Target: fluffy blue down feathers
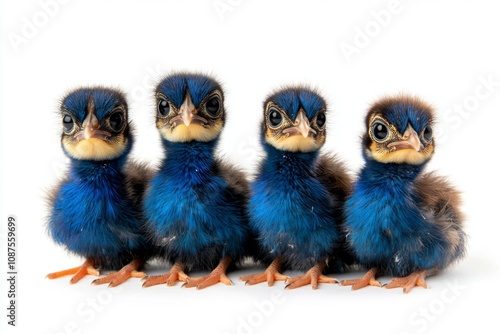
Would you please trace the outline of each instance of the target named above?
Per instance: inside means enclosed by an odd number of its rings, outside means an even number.
[[[280,256],[284,261],[285,266],[295,270],[307,270],[333,253],[334,247],[338,245],[339,235],[335,223],[335,215],[333,209],[333,200],[324,185],[319,182],[315,174],[314,169],[317,153],[294,153],[279,151],[265,143],[268,156],[263,163],[259,174],[256,180],[252,185],[252,194],[249,205],[251,227],[254,233],[259,236],[258,240],[261,251],[260,257],[264,262],[269,264],[275,257]]]
[[[212,269],[225,256],[229,256],[236,261],[241,260],[245,254],[247,244],[248,228],[245,210],[245,198],[234,191],[220,174],[213,156],[216,141],[174,143],[162,140],[168,156],[163,162],[156,176],[152,181],[145,198],[145,212],[155,245],[163,249],[165,257],[172,262],[180,262],[189,269]]]
[[[415,165],[403,163],[383,163],[375,161],[364,151],[365,164],[360,173],[352,194],[345,204],[346,227],[348,241],[360,263],[368,268],[377,267],[382,275],[405,276],[417,271],[431,269],[442,269],[459,256],[464,251],[451,252],[446,229],[437,220],[437,213],[425,207],[422,195],[416,190],[416,184],[426,163]],[[411,103],[400,102],[391,104],[381,114],[403,134],[409,123],[419,133],[432,122],[432,114]]]
[[[443,231],[433,220],[435,219],[431,214],[421,210],[421,199],[417,197],[413,184],[422,167],[404,164],[384,164],[369,159],[361,172],[359,179],[354,188],[353,195],[347,200],[345,208],[348,233],[348,239],[360,263],[368,267],[377,267],[385,274],[395,276],[406,276],[418,270],[431,269],[435,267],[443,268],[449,261],[447,243]]]
[[[85,161],[71,158],[70,170],[67,179],[63,181],[53,200],[52,211],[49,218],[48,227],[49,232],[57,243],[65,245],[69,251],[94,261],[94,265],[103,269],[116,270],[121,268],[135,257],[146,252],[146,243],[139,219],[140,208],[136,207],[133,200],[127,195],[125,176],[123,172],[128,152],[133,140],[129,138],[128,147],[121,157],[114,160],[96,161]],[[117,104],[121,97],[106,89],[82,89],[71,94],[63,101],[63,108],[67,108],[77,117],[76,121],[82,122],[86,116],[85,111],[90,94],[94,97],[96,109],[96,115],[101,119]]]
[[[267,143],[264,139],[265,129],[262,133],[261,142],[266,152],[266,156],[261,165],[256,179],[251,186],[252,195],[249,204],[250,223],[252,231],[258,238],[260,253],[257,258],[268,264],[276,257],[281,257],[285,267],[295,270],[307,270],[321,261],[326,260],[340,241],[340,235],[336,225],[333,199],[325,186],[319,181],[315,170],[318,159],[318,152],[302,153],[281,151]],[[269,97],[268,101],[272,101],[285,110],[290,118],[294,119],[300,107],[304,110],[309,118],[313,118],[316,113],[325,106],[324,101],[315,93],[302,89],[286,89]]]

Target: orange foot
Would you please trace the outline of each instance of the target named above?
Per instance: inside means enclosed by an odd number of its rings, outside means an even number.
[[[221,260],[219,264],[209,275],[198,278],[188,278],[187,282],[181,287],[187,288],[196,287],[196,289],[202,289],[216,284],[220,282],[226,285],[233,285],[232,281],[226,276],[226,271],[228,267],[231,262],[231,258],[227,256]]]
[[[346,286],[352,285],[352,290],[356,290],[369,286],[373,286],[380,287],[382,286],[379,281],[376,280],[377,269],[376,268],[372,268],[362,277],[358,279],[344,280],[341,283],[341,285]]]
[[[147,276],[143,278],[144,282],[142,286],[143,288],[161,284],[165,284],[165,283],[169,286],[173,286],[179,281],[183,282],[187,282],[189,278],[184,272],[184,268],[182,264],[178,263],[175,263],[167,274],[152,276]]]
[[[263,273],[255,274],[248,275],[240,277],[240,281],[245,281],[247,285],[252,285],[268,281],[268,286],[273,286],[275,281],[286,281],[290,277],[280,274],[279,269],[281,266],[281,262],[280,258],[273,259],[273,261]]]
[[[326,265],[325,261],[316,265],[307,271],[304,275],[292,278],[286,280],[286,289],[293,289],[301,287],[310,284],[315,291],[318,287],[318,283],[338,283],[338,279],[328,277],[322,274],[322,273]]]
[[[87,275],[99,276],[99,271],[93,267],[93,261],[87,259],[81,266],[61,271],[48,274],[46,278],[54,279],[69,275],[75,275],[70,279],[70,284],[75,284],[80,280]]]
[[[111,273],[101,278],[96,279],[92,283],[92,285],[99,285],[109,283],[109,287],[114,287],[119,285],[127,280],[132,277],[143,278],[147,275],[143,272],[138,271],[142,264],[142,261],[135,259],[130,263],[123,267],[119,272]]]
[[[419,286],[424,288],[428,287],[425,279],[428,274],[427,271],[419,271],[411,274],[405,277],[400,277],[394,278],[384,286],[389,289],[396,288],[403,288],[403,293],[409,293],[413,287]]]

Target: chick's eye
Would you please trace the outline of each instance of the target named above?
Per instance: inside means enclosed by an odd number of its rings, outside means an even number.
[[[164,99],[159,99],[158,104],[158,112],[160,116],[167,116],[170,112],[170,106],[169,102]]]
[[[381,141],[385,140],[388,136],[388,129],[386,125],[380,122],[375,122],[372,127],[372,134],[375,140],[377,141]]]
[[[429,126],[427,126],[423,131],[423,138],[426,142],[430,142],[432,140],[433,132],[431,127]]]
[[[316,117],[316,123],[319,128],[323,128],[326,122],[326,116],[324,112],[319,112]]]
[[[65,114],[62,119],[63,127],[65,133],[70,133],[73,129],[75,125],[74,126],[74,121],[72,117],[68,114]]]
[[[123,111],[115,111],[109,118],[109,124],[112,130],[119,132],[123,127],[124,123],[124,115]]]
[[[206,110],[209,115],[213,117],[216,117],[219,113],[221,109],[220,104],[220,100],[218,96],[213,96],[206,102],[205,107]]]
[[[282,124],[283,118],[282,114],[277,110],[273,108],[272,108],[269,113],[268,116],[269,122],[271,126],[275,128]]]

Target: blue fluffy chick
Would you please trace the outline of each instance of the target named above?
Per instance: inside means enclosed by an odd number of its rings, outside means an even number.
[[[250,225],[258,243],[256,259],[268,266],[265,272],[241,277],[249,285],[266,282],[271,286],[278,280],[285,280],[288,288],[295,288],[310,284],[315,290],[320,282],[335,283],[336,279],[323,275],[328,263],[333,270],[342,268],[340,255],[343,243],[341,212],[343,202],[350,190],[351,179],[342,163],[332,156],[319,153],[326,139],[326,116],[327,108],[325,100],[315,91],[305,87],[287,87],[272,94],[264,101],[264,116],[261,128],[261,142],[265,152],[265,157],[261,163],[254,181],[251,185],[251,197],[249,203],[249,211]],[[307,271],[304,275],[293,278],[283,275],[282,271],[287,269]]]
[[[49,274],[48,278],[55,278],[67,275],[74,275],[70,282],[75,283],[88,274],[99,275],[99,269],[108,270],[120,270],[94,281],[94,284],[110,283],[110,286],[116,286],[131,277],[141,277],[145,276],[139,269],[146,261],[150,254],[141,213],[141,201],[149,173],[147,168],[128,159],[133,142],[133,136],[129,118],[127,104],[124,94],[117,90],[103,87],[78,88],[70,93],[62,100],[60,108],[62,127],[61,143],[64,153],[69,157],[70,163],[69,171],[62,181],[52,192],[49,199],[51,211],[48,220],[48,230],[55,242],[62,245],[71,252],[83,257],[87,260],[79,267]]]
[[[233,284],[226,274],[229,264],[240,261],[245,257],[249,240],[249,230],[246,209],[248,198],[248,185],[245,175],[227,163],[216,157],[215,150],[225,123],[226,115],[223,90],[218,82],[209,76],[192,73],[175,73],[164,78],[158,85],[156,91],[156,125],[160,134],[165,156],[146,193],[144,208],[152,241],[160,250],[160,257],[167,260],[172,266],[167,274],[149,277],[145,279],[144,287],[165,283],[170,286],[179,281],[185,282],[184,287],[194,287],[201,289],[221,282],[227,285]],[[197,278],[187,276],[186,272],[193,270],[212,270],[209,275]]]
[[[443,178],[432,173],[423,173],[424,168],[434,153],[435,143],[433,135],[434,113],[431,106],[419,99],[408,96],[396,96],[382,99],[376,102],[368,112],[365,123],[366,129],[362,142],[365,165],[361,170],[352,195],[346,203],[346,226],[348,233],[348,241],[359,263],[370,270],[361,278],[342,282],[343,285],[352,285],[353,289],[358,289],[369,285],[382,286],[375,278],[380,275],[389,275],[395,278],[384,287],[391,288],[401,287],[406,294],[415,286],[427,287],[425,278],[436,273],[464,256],[466,236],[463,229],[463,218],[460,210],[461,200],[459,192]]]

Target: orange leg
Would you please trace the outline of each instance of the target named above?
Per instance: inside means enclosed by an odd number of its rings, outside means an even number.
[[[338,279],[328,277],[322,274],[323,271],[326,265],[326,262],[321,262],[316,265],[306,272],[304,275],[292,278],[286,280],[286,289],[293,289],[307,285],[311,285],[314,290],[318,288],[318,283],[338,283]]]
[[[425,270],[421,271],[417,271],[405,277],[398,277],[394,278],[388,283],[384,287],[389,289],[396,288],[403,288],[403,293],[409,293],[412,288],[419,286],[424,288],[428,288],[425,278],[428,276],[434,275],[436,272],[436,270]]]
[[[217,267],[208,275],[203,277],[195,278],[188,278],[187,282],[182,287],[190,288],[191,287],[195,287],[198,289],[202,289],[211,286],[220,282],[224,283],[226,285],[233,285],[232,281],[226,276],[226,272],[228,267],[231,262],[231,257],[227,256],[222,259]]]
[[[381,287],[382,285],[376,279],[377,272],[377,268],[371,268],[364,276],[358,279],[344,280],[340,283],[342,284],[340,285],[347,286],[351,285],[352,286],[352,290],[357,290],[368,286],[372,286]]]
[[[70,284],[75,284],[80,280],[87,275],[99,276],[99,271],[93,267],[94,263],[90,260],[86,260],[81,266],[61,271],[48,274],[46,278],[54,279],[69,275],[75,275],[70,279]]]
[[[144,282],[142,287],[148,287],[161,284],[165,284],[165,283],[169,286],[173,286],[179,281],[183,282],[187,282],[189,278],[184,272],[184,266],[181,264],[176,262],[167,274],[152,276],[147,276],[143,278]]]
[[[277,257],[273,261],[263,273],[255,274],[248,275],[240,277],[240,281],[245,281],[247,285],[252,285],[268,281],[268,286],[273,286],[275,281],[286,281],[289,277],[281,274],[279,271],[281,266],[281,258]]]
[[[137,259],[133,259],[130,263],[123,267],[119,272],[111,273],[101,278],[96,279],[91,283],[94,285],[99,285],[109,283],[109,287],[114,287],[119,285],[127,280],[132,277],[139,278],[143,278],[147,275],[143,272],[137,270],[142,266],[143,262]]]

